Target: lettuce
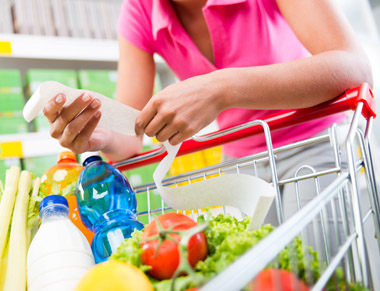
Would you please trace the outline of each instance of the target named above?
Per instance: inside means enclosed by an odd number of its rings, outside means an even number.
[[[227,214],[220,214],[207,221],[204,216],[200,216],[196,222],[201,223],[208,222],[208,226],[205,232],[208,244],[209,252],[207,258],[203,261],[198,262],[194,269],[198,278],[201,282],[205,283],[213,277],[221,272],[233,262],[274,230],[274,226],[266,225],[252,231],[248,229],[251,218],[247,217],[240,221],[233,217]],[[295,273],[300,278],[307,282],[315,282],[319,276],[319,269],[318,254],[309,247],[305,247],[300,239],[296,238],[289,246],[282,251],[274,262],[268,265],[268,267],[277,267],[289,270]],[[145,272],[150,267],[142,264],[141,257],[142,250],[140,244],[142,236],[142,231],[135,230],[131,238],[125,240],[117,250],[116,252],[111,255],[110,259],[122,261],[133,265]],[[185,290],[194,286],[194,279],[190,276],[182,276],[176,279],[174,290]],[[170,290],[172,280],[167,280],[159,281],[152,278],[148,275],[156,291]],[[306,272],[306,268],[311,268],[312,272]],[[307,277],[311,274],[311,278]]]

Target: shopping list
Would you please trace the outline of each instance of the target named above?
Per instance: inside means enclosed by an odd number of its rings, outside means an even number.
[[[167,151],[167,155],[158,165],[153,175],[153,178],[161,197],[166,204],[174,209],[189,210],[200,209],[215,206],[222,205],[235,207],[241,210],[244,214],[252,217],[250,228],[257,228],[262,224],[275,197],[275,190],[272,185],[259,178],[250,175],[242,174],[227,174],[186,185],[177,187],[163,186],[162,183],[181,145],[173,146],[168,142],[164,142],[163,145]],[[26,121],[30,122],[39,114],[50,99],[61,93],[65,94],[66,98],[66,105],[70,104],[79,96],[84,93],[88,92],[95,98],[99,99],[102,104],[100,110],[102,114],[98,126],[102,128],[112,130],[119,133],[127,135],[135,136],[135,121],[139,113],[138,110],[106,97],[96,92],[71,88],[57,82],[49,81],[41,84],[37,90],[32,96],[24,107],[23,114]]]

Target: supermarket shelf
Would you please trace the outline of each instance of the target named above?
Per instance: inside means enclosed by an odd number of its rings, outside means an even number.
[[[51,138],[47,132],[35,132],[37,133],[14,134],[4,135],[0,135],[0,159],[11,158],[24,158],[44,156],[51,155],[56,155],[66,149],[62,147],[56,139]]]
[[[14,34],[0,34],[0,57],[31,59],[69,60],[82,61],[94,61],[117,62],[119,55],[117,40],[93,39],[64,37],[48,36],[26,35]],[[165,63],[161,57],[155,54],[155,60],[157,64],[164,65]]]

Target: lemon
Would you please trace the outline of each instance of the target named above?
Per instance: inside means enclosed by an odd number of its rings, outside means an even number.
[[[106,262],[100,263],[91,268],[81,279],[78,285],[76,286],[75,291],[153,291],[153,287],[148,278],[141,270],[132,265],[125,263],[111,260]]]

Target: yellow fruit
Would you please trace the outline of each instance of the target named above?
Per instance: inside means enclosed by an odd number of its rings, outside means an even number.
[[[148,278],[141,270],[132,265],[117,261],[111,260],[106,262],[100,263],[91,268],[82,278],[77,286],[76,285],[75,291],[153,291],[153,287]]]

